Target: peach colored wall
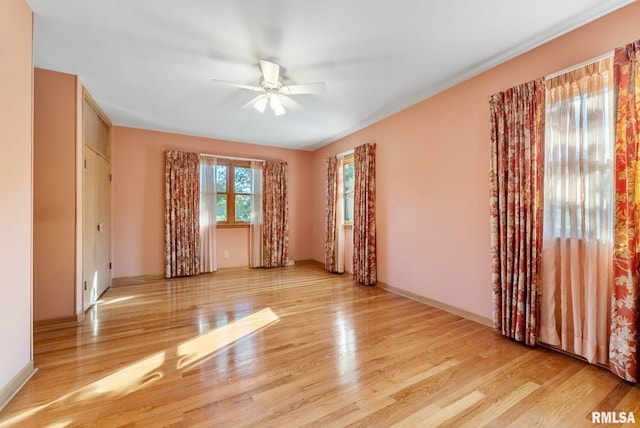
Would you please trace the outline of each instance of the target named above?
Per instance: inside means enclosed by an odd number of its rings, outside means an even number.
[[[2,55],[0,70],[0,138],[2,153],[0,157],[0,198],[2,205],[0,212],[0,270],[2,277],[0,285],[0,341],[2,348],[0,355],[0,396],[12,393],[7,388],[12,381],[32,364],[32,313],[31,309],[32,289],[32,140],[33,114],[32,35],[32,13],[25,0],[3,0],[0,4],[0,51]]]
[[[34,71],[34,231],[33,302],[34,320],[41,320],[75,316],[75,237],[76,155],[76,76],[37,68]]]
[[[164,270],[163,260],[164,248],[164,152],[169,149],[232,156],[265,159],[282,159],[289,163],[290,260],[310,259],[309,222],[311,215],[310,175],[311,153],[305,151],[281,149],[270,147],[115,126],[112,153],[113,195],[112,217],[113,221],[113,277],[120,277],[150,274],[162,274]],[[232,264],[247,265],[247,259],[240,258],[240,253],[247,252],[248,239],[244,237],[238,240],[237,232],[222,230],[217,245],[218,250],[230,249],[230,256],[228,260],[218,258],[221,266],[228,266]],[[231,237],[231,241],[224,240]]]
[[[491,317],[491,265],[489,219],[489,117],[488,96],[529,80],[555,72],[598,56],[640,37],[640,3],[634,3],[428,99],[416,105],[320,149],[313,153],[313,239],[312,258],[323,261],[325,158],[367,142],[377,142],[377,197],[378,279],[392,286],[486,317]]]
[[[218,228],[216,236],[216,241],[217,247],[216,251],[218,268],[236,267],[243,266],[248,266],[249,262],[248,246],[249,238],[249,228]]]

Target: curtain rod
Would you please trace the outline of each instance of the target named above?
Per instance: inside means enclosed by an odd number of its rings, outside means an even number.
[[[610,51],[606,53],[576,65],[569,67],[557,72],[548,75],[543,79],[547,80],[551,79],[563,74],[568,73],[589,64],[594,63],[603,59],[614,55],[614,51]]]
[[[214,155],[210,154],[200,153],[200,156],[208,157],[212,157],[226,159],[234,160],[247,161],[251,161],[260,162],[264,163],[266,161],[262,159],[242,158],[242,157],[227,156],[219,155]]]

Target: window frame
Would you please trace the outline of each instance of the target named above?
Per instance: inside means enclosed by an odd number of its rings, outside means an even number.
[[[217,221],[216,228],[248,228],[250,225],[250,221],[244,222],[235,220],[235,215],[236,195],[242,195],[252,197],[252,193],[235,192],[235,168],[239,167],[251,169],[251,162],[232,159],[218,159],[216,167],[221,166],[225,166],[227,169],[226,180],[226,192],[221,192],[216,187],[216,202],[218,195],[226,195],[227,221]]]
[[[349,194],[353,195],[355,190],[355,175],[354,152],[344,156],[342,160],[342,169],[341,173],[342,179],[342,193],[340,196],[343,202],[342,213],[342,224],[344,227],[351,228],[353,225],[353,218],[351,221],[347,221],[345,216],[347,212],[346,205],[346,196]],[[346,191],[345,180],[345,167],[349,164],[354,164],[354,178],[353,176],[354,184],[352,191]]]

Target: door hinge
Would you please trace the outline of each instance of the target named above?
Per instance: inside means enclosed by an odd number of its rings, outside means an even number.
[[[86,292],[87,288],[87,281],[84,281],[84,289]]]
[[[109,267],[110,271],[112,268],[112,264],[113,263],[109,262]]]
[[[87,161],[88,160],[84,159],[84,167],[86,170],[87,166]]]
[[[111,183],[112,179],[112,174],[109,174],[109,180]]]

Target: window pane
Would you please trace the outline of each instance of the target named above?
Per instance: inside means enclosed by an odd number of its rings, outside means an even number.
[[[219,222],[223,222],[227,221],[227,194],[217,194],[216,197],[216,220]]]
[[[249,222],[251,210],[250,207],[251,200],[251,196],[247,195],[235,195],[235,221],[242,222]]]
[[[227,192],[227,165],[216,165],[216,192]],[[225,213],[226,211],[226,204],[225,206]]]
[[[344,195],[344,222],[347,223],[352,223],[353,221],[353,213],[354,201],[354,197],[353,193],[349,193]]]
[[[251,193],[252,185],[252,177],[251,168],[241,167],[234,167],[234,185],[235,193]]]
[[[346,163],[343,168],[344,184],[344,192],[354,191],[354,163]]]

